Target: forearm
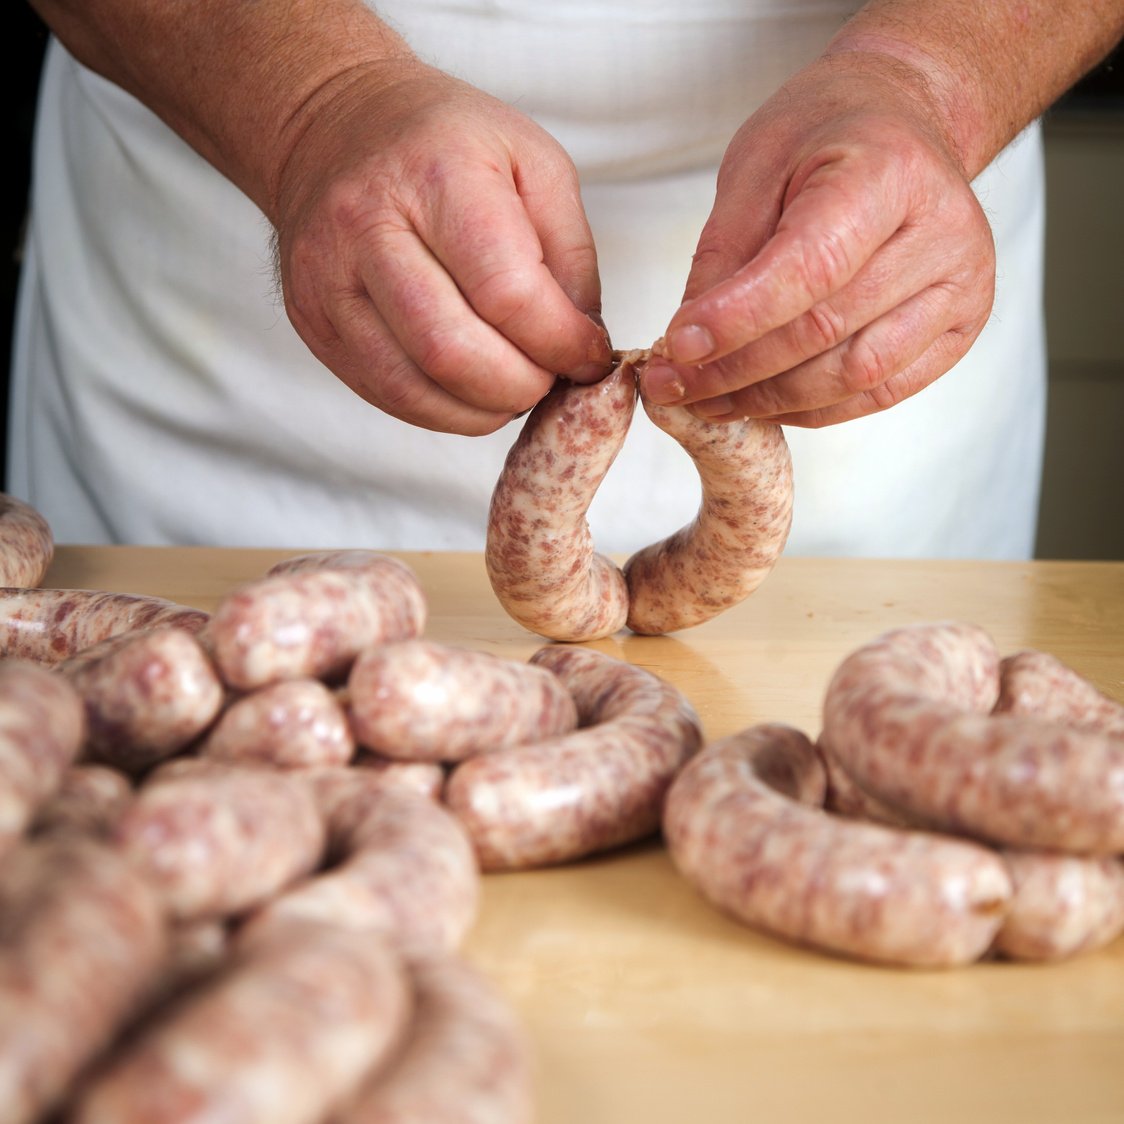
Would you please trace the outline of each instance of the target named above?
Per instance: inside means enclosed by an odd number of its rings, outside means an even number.
[[[382,69],[389,82],[416,63],[406,45],[359,0],[189,0],[177,4],[161,0],[32,0],[33,7],[78,60],[139,98],[271,216],[281,171],[311,111],[360,70]]]
[[[930,105],[943,132],[966,173],[973,178],[1016,135],[1104,57],[1124,33],[1124,0],[928,0],[872,0],[839,32],[828,49],[828,56],[859,52],[871,56],[888,56],[902,65],[894,73]]]

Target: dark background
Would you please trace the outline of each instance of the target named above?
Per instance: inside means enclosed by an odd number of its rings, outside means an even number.
[[[1,177],[3,198],[0,202],[0,237],[3,249],[3,272],[0,296],[0,345],[4,365],[0,371],[0,489],[3,485],[7,426],[7,380],[11,343],[13,309],[19,274],[20,250],[26,212],[31,143],[40,68],[48,35],[42,23],[24,0],[11,0],[3,18],[10,30],[3,36],[7,56],[4,69],[12,78],[7,101],[7,174]],[[1120,49],[1062,100],[1053,112],[1098,110],[1124,111],[1124,46]]]

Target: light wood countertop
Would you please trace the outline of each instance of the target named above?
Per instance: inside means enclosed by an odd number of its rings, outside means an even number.
[[[952,971],[910,971],[858,965],[782,943],[728,921],[707,905],[677,875],[655,841],[564,868],[485,877],[482,911],[465,953],[494,978],[523,1015],[537,1050],[540,1124],[815,1122],[1118,1124],[1124,1120],[1124,939],[1100,952],[1057,965],[982,964]],[[593,645],[668,678],[692,699],[711,739],[763,720],[787,721],[815,735],[826,680],[846,653],[888,628],[923,620],[962,619],[987,627],[1005,654],[1027,646],[1049,651],[1124,702],[1124,563],[1011,563],[895,562],[785,558],[753,598],[715,621],[672,637],[619,636]],[[151,592],[210,610],[225,591],[292,551],[60,546],[45,585]],[[401,554],[415,568],[430,599],[430,639],[526,658],[543,643],[506,618],[490,591],[479,554]]]

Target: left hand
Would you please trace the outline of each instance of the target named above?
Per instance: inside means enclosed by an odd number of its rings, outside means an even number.
[[[719,421],[753,417],[816,428],[883,410],[922,390],[966,354],[991,314],[996,258],[989,224],[948,139],[941,134],[905,63],[858,53],[822,58],[787,83],[734,135],[719,173],[716,200],[695,254],[684,297],[641,380],[642,394],[654,402],[690,404],[693,413]]]

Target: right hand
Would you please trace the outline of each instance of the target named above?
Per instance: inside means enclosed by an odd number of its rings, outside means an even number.
[[[599,317],[600,288],[595,251],[572,162],[553,138],[517,111],[472,87],[412,59],[358,69],[337,82],[309,117],[281,172],[273,210],[286,308],[293,325],[314,354],[357,394],[397,418],[428,429],[474,435],[492,432],[539,401],[559,373],[581,382],[594,382],[611,368],[610,344]]]

